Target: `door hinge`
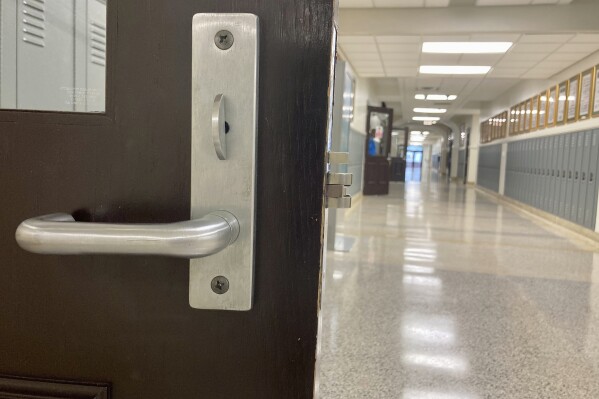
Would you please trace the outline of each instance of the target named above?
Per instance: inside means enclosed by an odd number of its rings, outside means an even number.
[[[341,173],[327,172],[326,189],[326,208],[351,208],[351,196],[347,194],[347,188],[351,186],[353,177],[352,173]],[[329,152],[327,155],[327,162],[329,165],[336,165],[347,164],[349,159],[349,154],[345,152]]]

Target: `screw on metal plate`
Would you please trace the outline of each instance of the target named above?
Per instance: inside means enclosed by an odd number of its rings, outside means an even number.
[[[226,50],[232,47],[234,40],[233,34],[229,31],[225,30],[220,30],[222,31],[217,32],[214,38],[215,45],[220,49],[222,50]]]
[[[213,292],[220,295],[226,293],[229,289],[229,283],[228,279],[223,276],[217,276],[212,280],[211,285]]]

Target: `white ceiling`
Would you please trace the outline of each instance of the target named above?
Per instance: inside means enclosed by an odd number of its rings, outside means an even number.
[[[524,79],[547,79],[599,50],[599,34],[496,34],[474,33],[469,35],[449,36],[339,36],[339,45],[342,53],[349,62],[358,76],[380,81],[387,88],[383,93],[377,86],[377,94],[384,101],[401,103],[401,110],[395,110],[408,122],[414,114],[413,107],[439,107],[448,109],[447,115],[440,115],[446,118],[462,112],[467,108],[477,108],[481,102],[492,101]],[[421,51],[423,41],[508,41],[516,43],[506,54],[426,54]],[[489,65],[493,68],[487,75],[479,76],[423,75],[418,72],[419,65]],[[417,101],[413,96],[418,93],[458,94],[458,100],[453,102],[443,102]],[[389,81],[397,81],[398,85],[389,85]]]
[[[339,36],[339,43],[341,50],[359,76],[364,77],[420,77],[418,70],[420,65],[488,65],[493,67],[487,78],[527,78],[546,79],[593,53],[599,50],[599,34],[559,34],[533,35],[507,34],[501,35],[471,34],[458,36]],[[423,41],[508,41],[516,43],[506,54],[426,54],[421,52]]]

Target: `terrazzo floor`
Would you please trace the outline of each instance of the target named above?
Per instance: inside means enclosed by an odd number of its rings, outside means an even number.
[[[350,210],[338,215],[338,234],[356,240],[350,252],[328,252],[325,271],[317,380],[319,397],[323,399],[380,398],[418,399],[516,399],[539,398],[598,399],[599,392],[599,247],[594,243],[521,212],[471,188],[443,183],[392,184],[390,196],[365,197]]]

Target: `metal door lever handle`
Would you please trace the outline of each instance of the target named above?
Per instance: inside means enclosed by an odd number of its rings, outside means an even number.
[[[198,219],[174,223],[160,224],[120,224],[76,222],[71,215],[64,213],[51,214],[26,220],[19,225],[15,237],[20,247],[32,253],[71,255],[96,254],[153,255],[186,258],[198,258],[217,253],[235,242],[239,234],[239,222],[235,216],[225,211],[216,211]]]

